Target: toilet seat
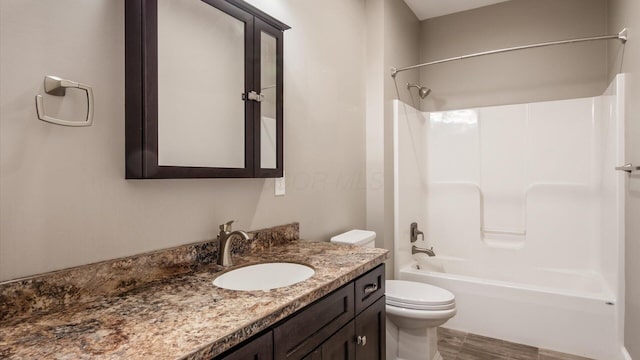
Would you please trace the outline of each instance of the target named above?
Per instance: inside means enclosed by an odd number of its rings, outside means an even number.
[[[431,310],[427,311],[423,310],[417,310],[394,306],[386,304],[386,314],[392,316],[398,316],[406,319],[417,320],[421,320],[440,321],[435,324],[430,324],[430,326],[438,326],[454,316],[458,312],[454,305],[453,308],[446,310],[436,310],[438,311]],[[405,327],[409,328],[409,325],[404,324]]]
[[[455,295],[446,290],[432,285],[410,281],[396,280],[387,280],[385,285],[386,287],[386,303],[387,305],[405,309],[429,311],[438,311],[448,312],[455,309]]]

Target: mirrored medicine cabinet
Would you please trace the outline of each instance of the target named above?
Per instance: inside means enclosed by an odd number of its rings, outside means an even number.
[[[160,178],[279,177],[283,176],[283,33],[288,26],[242,0],[126,0],[125,4],[126,150],[126,177],[132,179]]]

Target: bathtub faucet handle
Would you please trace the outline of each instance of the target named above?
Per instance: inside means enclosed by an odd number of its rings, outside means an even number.
[[[410,224],[410,239],[412,244],[418,240],[418,236],[422,236],[422,240],[424,240],[424,233],[418,229],[418,224],[415,222],[414,222]]]

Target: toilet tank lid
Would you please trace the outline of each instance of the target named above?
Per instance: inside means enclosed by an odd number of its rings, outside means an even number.
[[[331,238],[331,243],[337,243],[355,245],[362,245],[370,242],[375,239],[376,233],[372,231],[362,230],[355,229],[335,236]]]

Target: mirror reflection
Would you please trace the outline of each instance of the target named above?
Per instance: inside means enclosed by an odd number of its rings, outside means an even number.
[[[263,97],[260,105],[261,115],[260,113],[261,129],[260,141],[261,147],[261,168],[268,169],[275,169],[277,166],[276,110],[277,90],[277,78],[276,47],[277,43],[276,38],[269,34],[261,32],[260,46],[261,52],[261,76],[260,80]]]
[[[243,168],[245,164],[245,105],[241,98],[245,85],[245,23],[201,1],[185,0],[158,0],[158,166],[181,166]],[[273,59],[275,72],[275,50]]]

